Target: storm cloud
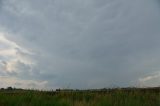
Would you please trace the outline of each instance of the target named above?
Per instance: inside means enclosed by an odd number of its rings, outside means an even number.
[[[67,87],[74,88],[98,88],[116,86],[124,87],[127,86],[160,86],[160,41],[160,3],[156,0],[97,0],[42,0],[2,0],[0,6],[0,77],[0,83],[4,83],[5,80],[13,80],[13,83],[5,83],[8,85],[22,87],[31,87],[35,88],[39,87],[43,89],[54,88],[63,88]],[[40,85],[37,83],[43,83]]]

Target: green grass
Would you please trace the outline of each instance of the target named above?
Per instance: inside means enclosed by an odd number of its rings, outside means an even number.
[[[92,91],[60,91],[56,92],[42,91],[13,90],[9,91],[5,90],[1,90],[0,93],[0,106],[160,106],[160,93],[159,88],[155,88],[157,89],[119,89],[95,91],[91,90]]]

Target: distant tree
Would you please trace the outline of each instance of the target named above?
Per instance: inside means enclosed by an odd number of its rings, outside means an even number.
[[[58,91],[58,92],[62,90],[60,88],[55,90]]]
[[[1,88],[1,90],[6,90],[3,88]]]
[[[7,87],[7,90],[13,90],[13,88],[11,87]]]

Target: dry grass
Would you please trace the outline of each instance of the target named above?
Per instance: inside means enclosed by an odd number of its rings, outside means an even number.
[[[0,106],[160,106],[160,90],[159,88],[156,88],[152,89],[115,89],[111,90],[91,91],[60,91],[56,92],[54,91],[50,92],[42,91],[36,91],[18,90],[20,91],[14,90],[8,91],[6,90],[0,91]]]

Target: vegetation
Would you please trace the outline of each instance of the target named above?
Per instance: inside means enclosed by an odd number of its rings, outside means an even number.
[[[8,89],[1,89],[0,92],[0,106],[160,106],[160,88],[145,88],[141,89],[135,88],[107,89],[93,90],[62,90],[58,89],[57,91],[40,91],[30,90],[14,89],[10,87],[6,88]]]

